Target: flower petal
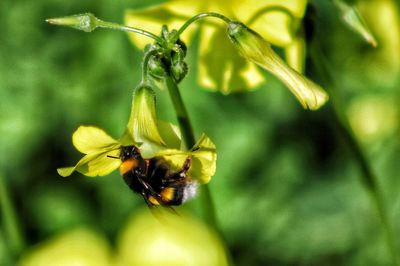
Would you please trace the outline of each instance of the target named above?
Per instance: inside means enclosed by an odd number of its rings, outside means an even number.
[[[225,27],[214,25],[203,25],[201,30],[200,47],[200,58],[198,80],[199,84],[206,88],[219,91],[226,94],[233,92],[243,91],[251,89],[255,87],[265,80],[264,78],[260,73],[258,69],[252,63],[247,61],[237,54],[234,47],[226,36],[226,31]],[[224,51],[223,53],[219,51]]]
[[[190,173],[193,178],[199,180],[200,183],[204,184],[209,182],[211,178],[215,173],[216,169],[216,165],[217,155],[215,145],[204,133],[199,140],[192,149],[194,151],[190,153],[193,155],[192,168]]]
[[[131,114],[128,124],[128,131],[134,142],[138,144],[140,150],[143,157],[146,158],[154,157],[154,154],[161,150],[166,148],[166,143],[161,136],[158,126],[158,122],[156,116],[155,95],[153,90],[150,86],[142,84],[135,90],[133,98]],[[171,139],[168,135],[168,141],[176,141]],[[169,130],[168,134],[174,131],[173,130]]]
[[[254,62],[270,72],[283,82],[287,86],[300,102],[304,108],[308,109],[315,110],[322,106],[328,99],[328,95],[321,87],[297,72],[286,64],[272,49],[269,43],[254,31],[248,28],[243,24],[239,22],[230,22],[228,28],[230,38],[244,57]]]
[[[217,160],[216,148],[214,144],[207,136],[203,134],[199,140],[194,146],[191,151],[184,152],[184,151],[172,149],[166,149],[159,152],[156,156],[162,158],[169,165],[174,169],[180,169],[188,156],[192,156],[192,163],[189,172],[190,177],[198,181],[199,183],[204,184],[208,183],[213,175],[215,174],[216,168],[216,158]]]
[[[176,29],[183,25],[183,23],[193,15],[197,13],[198,6],[191,1],[181,0],[175,0],[173,1],[169,1],[163,4],[142,9],[136,10],[130,10],[125,13],[125,22],[128,26],[132,26],[142,28],[159,36],[162,25],[167,25],[171,29]],[[143,49],[145,45],[149,43],[149,39],[144,38],[138,34],[130,33],[129,36],[132,42],[141,49]],[[196,29],[195,24],[187,29],[181,37],[182,40],[187,43],[190,41],[192,35]]]
[[[157,126],[159,130],[163,140],[165,141],[167,147],[174,149],[182,149],[181,144],[182,144],[180,131],[178,127],[170,123],[163,121],[158,120],[157,122]]]
[[[90,177],[99,176],[103,176],[108,174],[117,168],[118,168],[121,163],[121,160],[119,160],[120,146],[118,143],[113,146],[109,146],[109,150],[97,153],[89,154],[85,156],[73,167],[66,167],[57,169],[58,174],[64,177],[71,175],[75,170],[87,176],[92,176]],[[108,157],[108,156],[117,157],[117,159]]]
[[[304,68],[306,52],[306,44],[304,38],[300,37],[298,37],[294,39],[292,43],[285,47],[285,56],[287,64],[299,73],[302,74],[304,73]]]
[[[101,129],[96,127],[90,126],[80,126],[74,133],[72,137],[72,141],[77,150],[84,154],[97,153],[103,151],[109,150],[110,147],[119,143],[111,137]]]

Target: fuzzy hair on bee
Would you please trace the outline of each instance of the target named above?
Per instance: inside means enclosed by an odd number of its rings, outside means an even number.
[[[198,187],[198,182],[192,179],[187,175],[192,163],[192,157],[188,156],[184,162],[181,169],[177,170],[172,170],[170,166],[161,158],[154,158],[146,159],[142,158],[139,149],[135,146],[130,146],[122,146],[120,154],[120,158],[122,162],[120,166],[120,172],[125,182],[131,190],[142,195],[148,206],[176,206],[182,204],[196,196]]]

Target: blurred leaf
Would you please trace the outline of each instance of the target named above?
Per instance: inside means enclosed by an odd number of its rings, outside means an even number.
[[[60,186],[49,185],[45,186],[37,186],[30,191],[26,198],[26,209],[29,216],[30,223],[29,226],[37,229],[41,235],[48,235],[57,233],[66,229],[84,224],[88,224],[96,221],[96,217],[93,220],[94,212],[86,198],[85,195],[80,194],[79,190],[73,189],[68,186]]]
[[[340,12],[341,17],[348,27],[356,33],[360,35],[364,40],[374,47],[377,47],[378,44],[375,38],[364,19],[356,7],[348,4],[344,1],[340,0],[334,0],[333,2]]]

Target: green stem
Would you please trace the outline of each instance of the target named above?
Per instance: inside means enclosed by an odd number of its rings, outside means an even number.
[[[190,149],[195,143],[195,139],[193,131],[190,120],[188,114],[177,85],[173,78],[169,76],[165,77],[165,82],[176,113],[180,129],[183,135],[183,140],[187,148]],[[220,237],[224,240],[223,234],[219,229],[216,217],[215,210],[215,206],[211,194],[209,187],[206,183],[202,188],[201,195],[204,218],[209,225],[218,233]],[[233,265],[233,261],[229,249],[224,245],[225,251],[229,265]]]
[[[399,265],[395,239],[394,237],[393,230],[385,203],[384,196],[379,186],[378,179],[377,177],[371,168],[369,163],[349,124],[347,117],[343,113],[340,102],[333,89],[330,89],[329,92],[331,100],[330,105],[334,121],[348,145],[353,154],[355,160],[358,164],[361,172],[361,180],[374,202],[385,233],[386,241],[393,265]],[[331,75],[319,46],[314,42],[312,55],[313,62],[319,72],[321,77],[328,88],[334,88],[334,80]]]
[[[157,42],[161,44],[165,42],[164,39],[163,39],[156,35],[152,33],[138,28],[132,27],[127,26],[116,23],[104,21],[99,19],[97,19],[97,25],[98,27],[111,29],[123,31],[132,32],[137,33],[142,35],[153,39]]]
[[[17,218],[16,212],[9,195],[6,182],[1,174],[0,176],[0,207],[2,215],[2,223],[5,233],[8,245],[7,245],[11,254],[12,254],[14,258],[18,256],[24,248],[25,244]]]
[[[183,136],[183,140],[185,144],[187,149],[189,149],[195,145],[195,139],[192,126],[185,106],[184,104],[177,85],[173,78],[169,76],[165,77],[165,82],[176,113],[177,119]]]
[[[137,33],[150,38],[161,44],[165,44],[165,40],[162,38],[152,33],[142,29],[127,26],[116,23],[104,21],[96,17],[91,13],[85,13],[81,14],[63,17],[46,19],[46,22],[56,25],[67,26],[80,30],[87,32],[91,32],[99,27],[102,28],[124,31]]]
[[[227,23],[231,22],[231,20],[227,17],[221,14],[213,12],[203,12],[205,13],[201,13],[191,18],[185,22],[177,32],[176,35],[177,36],[176,39],[180,38],[179,37],[186,29],[188,27],[194,22],[200,19],[207,17],[212,17],[220,19]]]

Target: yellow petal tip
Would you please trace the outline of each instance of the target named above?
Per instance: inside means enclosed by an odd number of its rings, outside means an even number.
[[[58,168],[57,171],[58,174],[63,177],[67,177],[71,175],[75,169],[74,167],[65,167],[63,168]]]

